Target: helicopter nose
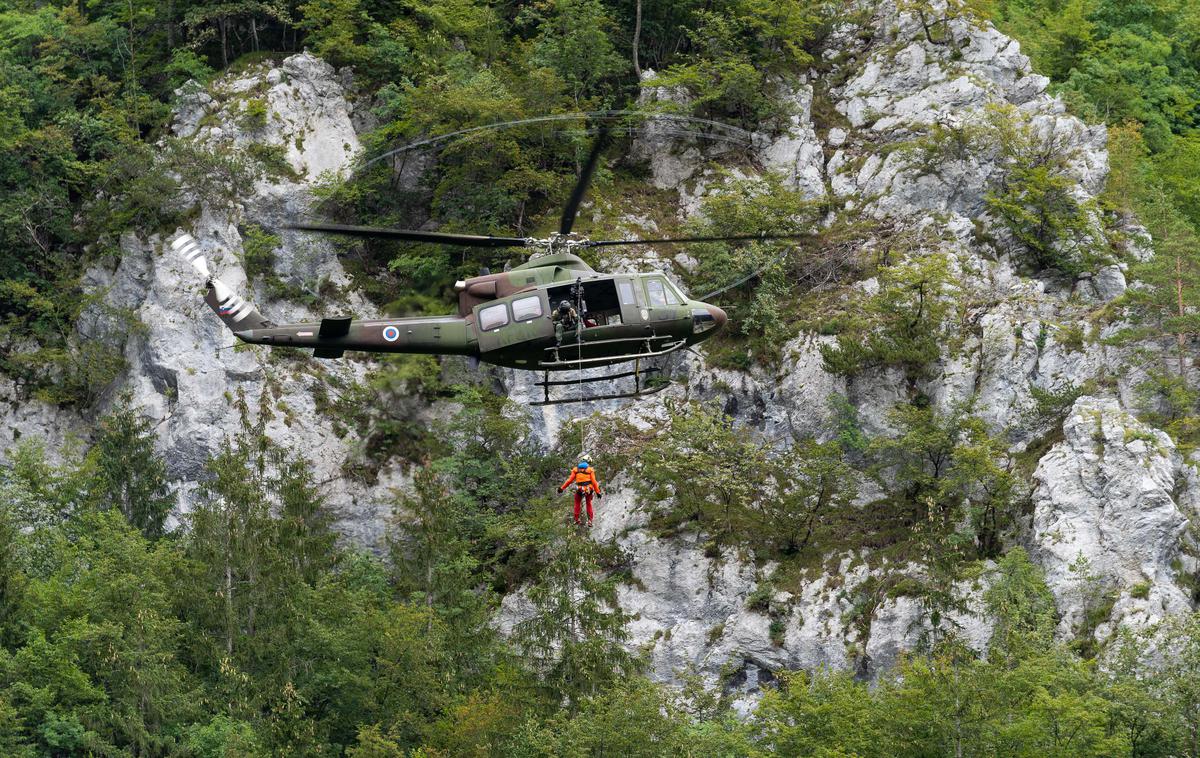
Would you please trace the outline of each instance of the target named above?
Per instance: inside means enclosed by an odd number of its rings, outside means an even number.
[[[710,305],[705,306],[714,319],[716,329],[719,330],[724,326],[727,320],[727,315],[724,310],[716,306]]]

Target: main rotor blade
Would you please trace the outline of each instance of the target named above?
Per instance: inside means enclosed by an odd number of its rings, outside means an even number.
[[[812,234],[758,234],[752,235],[717,236],[659,239],[608,240],[586,241],[584,246],[593,247],[643,244],[645,245],[726,241],[756,241],[810,239]]]
[[[383,238],[473,247],[485,247],[494,248],[526,246],[526,238],[484,236],[452,233],[430,232],[389,228],[328,224],[309,224],[304,223],[286,225],[282,228],[364,238]]]
[[[610,133],[607,125],[602,125],[595,142],[562,214],[559,230],[560,234],[570,234],[580,205],[585,194],[600,158],[600,154],[607,145]]]

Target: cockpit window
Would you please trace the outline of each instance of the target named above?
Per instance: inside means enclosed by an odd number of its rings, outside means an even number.
[[[667,296],[663,281],[658,279],[648,279],[645,283],[650,306],[663,306],[667,305]]]
[[[633,284],[628,281],[618,281],[617,284],[621,304],[630,306],[635,305],[635,301]]]
[[[489,306],[484,308],[479,311],[479,329],[482,331],[489,331],[503,326],[508,323],[508,316],[507,307],[503,302],[495,305]]]
[[[664,282],[667,300],[667,305],[676,306],[683,306],[683,300],[680,300],[678,295],[672,286],[670,282]]]
[[[519,322],[529,320],[543,315],[543,311],[540,297],[536,295],[517,299],[512,301],[513,320]]]
[[[666,294],[667,302],[672,305],[682,305],[684,300],[672,283],[668,280],[666,283]]]

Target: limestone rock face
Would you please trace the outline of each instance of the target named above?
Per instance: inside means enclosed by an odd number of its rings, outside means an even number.
[[[123,236],[116,269],[97,268],[87,273],[88,288],[103,295],[107,306],[132,314],[143,327],[132,331],[123,349],[129,371],[112,394],[124,393],[154,421],[160,450],[178,487],[181,514],[190,510],[208,458],[228,446],[243,427],[237,405],[244,402],[252,422],[264,416],[266,434],[311,460],[311,474],[333,507],[347,536],[365,545],[379,546],[391,508],[391,487],[404,483],[398,471],[386,466],[379,475],[360,473],[363,441],[338,426],[327,407],[330,384],[349,386],[362,380],[373,364],[360,360],[337,361],[291,360],[263,349],[235,349],[234,338],[203,302],[203,281],[158,235],[141,237],[132,232]],[[325,172],[343,175],[360,146],[342,77],[327,63],[306,53],[217,81],[211,89],[182,93],[172,130],[214,152],[262,144],[281,148],[292,174],[260,178],[246,201],[204,205],[188,229],[205,252],[213,272],[275,320],[307,320],[324,316],[289,300],[272,300],[267,290],[251,287],[242,264],[243,232],[250,225],[271,229],[308,211],[311,184]],[[315,295],[321,286],[343,287],[348,281],[328,241],[285,232],[271,259],[278,280]],[[89,421],[24,398],[14,399],[0,417],[0,445],[6,446],[22,433],[44,436],[53,454],[72,433],[87,443]],[[345,292],[342,303],[325,304],[371,316],[371,307],[353,292]],[[256,103],[265,107],[265,117],[254,121],[246,113]]]
[[[179,92],[180,102],[171,130],[178,136],[191,137],[215,150],[230,146],[263,145],[282,149],[288,164],[305,182],[315,181],[325,172],[343,176],[361,145],[353,124],[354,109],[347,99],[342,80],[330,64],[306,52],[286,58],[278,67],[253,67],[240,77],[220,79],[210,92],[189,85]]]
[[[1184,546],[1181,540],[1188,521],[1187,508],[1177,494],[1185,474],[1173,442],[1165,433],[1150,428],[1133,418],[1116,401],[1081,396],[1063,426],[1064,439],[1043,456],[1035,472],[1033,539],[1039,561],[1046,569],[1047,580],[1063,611],[1060,628],[1065,635],[1077,629],[1087,608],[1105,596],[1117,600],[1110,621],[1095,632],[1101,642],[1115,622],[1145,626],[1192,609],[1188,593],[1178,585],[1176,566]]]

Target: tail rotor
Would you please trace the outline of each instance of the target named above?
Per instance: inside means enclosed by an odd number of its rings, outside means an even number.
[[[272,323],[263,317],[251,303],[233,292],[230,287],[212,275],[207,260],[195,238],[186,233],[181,233],[170,242],[171,248],[188,262],[197,273],[204,277],[208,291],[204,300],[221,319],[235,334],[249,330],[271,327]]]

